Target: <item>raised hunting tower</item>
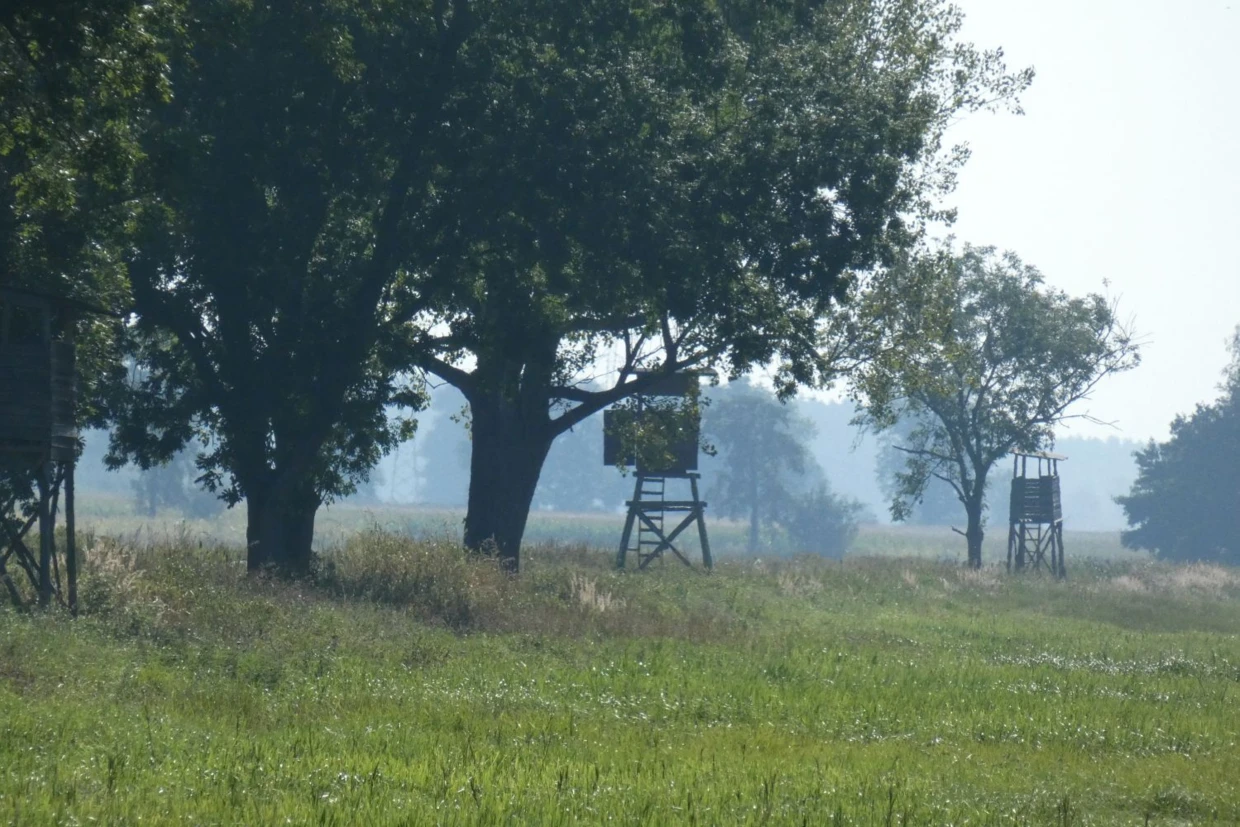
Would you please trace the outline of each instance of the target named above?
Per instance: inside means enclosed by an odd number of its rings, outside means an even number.
[[[1066,576],[1064,557],[1062,505],[1058,465],[1068,457],[1044,452],[1015,452],[1010,503],[1008,556],[1007,561],[1009,570],[1044,567],[1057,578]]]
[[[12,484],[0,504],[0,579],[15,604],[22,601],[7,566],[12,561],[25,573],[43,606],[55,598],[76,612],[77,568],[74,517],[74,466],[77,444],[76,409],[76,377],[74,331],[78,318],[85,313],[103,313],[77,301],[37,291],[0,286],[0,469]],[[64,555],[68,592],[63,595],[54,535],[59,496],[63,485],[67,535]],[[16,504],[32,479],[35,512],[14,522]],[[26,544],[25,538],[37,522],[39,540],[37,556]]]
[[[658,406],[656,399],[685,400],[696,397],[699,380],[697,373],[675,373],[657,380],[636,397],[633,408],[604,411],[604,464],[635,469],[634,497],[625,503],[628,510],[616,561],[617,568],[625,568],[630,550],[636,554],[638,569],[644,569],[669,551],[688,567],[693,565],[684,552],[676,546],[677,539],[689,528],[696,524],[700,546],[702,565],[709,570],[713,565],[704,517],[706,503],[700,499],[697,474],[700,425],[700,414],[695,406],[685,409],[684,405]],[[688,499],[668,499],[669,481],[684,481],[688,486]]]

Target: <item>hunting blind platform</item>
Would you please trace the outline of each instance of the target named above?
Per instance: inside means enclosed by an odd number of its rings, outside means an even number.
[[[675,373],[657,381],[635,398],[634,408],[611,409],[604,412],[604,465],[635,468],[634,498],[626,502],[627,514],[616,560],[616,568],[625,568],[630,551],[636,555],[638,569],[644,569],[669,552],[687,566],[692,567],[690,559],[675,543],[685,531],[696,525],[703,567],[709,570],[713,565],[704,517],[706,503],[700,497],[697,474],[700,425],[700,415],[696,408],[685,411],[673,406],[663,408],[653,401],[659,399],[687,399],[696,394],[699,377],[691,373]],[[688,484],[688,499],[668,499],[669,482],[682,480]]]
[[[1062,508],[1058,464],[1068,457],[1044,452],[1023,453],[1015,451],[1010,506],[1008,555],[1007,560],[1008,570],[1045,567],[1052,575],[1062,578],[1066,576],[1064,557]],[[1031,469],[1036,476],[1030,476]]]
[[[74,467],[77,447],[74,327],[84,313],[105,313],[80,302],[31,290],[0,287],[0,468],[13,484],[0,508],[0,580],[16,605],[22,600],[9,572],[10,561],[23,571],[33,587],[40,605],[47,605],[54,597],[74,612],[77,604],[77,562],[74,514]],[[66,524],[65,563],[68,595],[63,594],[54,532],[60,493],[63,487]],[[34,512],[13,521],[20,493],[33,478]],[[26,544],[26,537],[37,523],[39,540],[37,556]]]

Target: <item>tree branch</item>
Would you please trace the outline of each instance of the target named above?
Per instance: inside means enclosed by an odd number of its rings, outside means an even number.
[[[438,376],[446,382],[461,391],[467,400],[472,400],[477,388],[477,384],[472,374],[437,357],[429,355],[424,355],[417,358],[417,364],[422,368]]]

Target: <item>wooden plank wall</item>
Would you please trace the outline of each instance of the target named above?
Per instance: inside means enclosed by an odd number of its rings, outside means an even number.
[[[53,397],[50,354],[47,344],[9,344],[0,351],[0,437],[5,440],[28,441],[46,444],[50,440],[53,417]]]

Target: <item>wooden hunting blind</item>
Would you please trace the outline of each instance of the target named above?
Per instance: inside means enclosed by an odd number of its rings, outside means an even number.
[[[36,507],[33,514],[15,525],[10,521],[17,501],[0,502],[0,578],[15,603],[22,602],[8,571],[10,561],[25,571],[43,606],[55,597],[76,611],[77,562],[74,529],[73,475],[77,444],[76,407],[76,374],[74,332],[77,320],[86,313],[106,313],[74,300],[37,291],[0,286],[0,464],[14,481],[13,498],[25,479],[35,478]],[[67,529],[65,555],[68,595],[62,595],[54,535],[56,514],[62,485]],[[25,538],[36,522],[39,528],[39,550],[37,556],[25,545]]]
[[[1068,457],[1044,452],[1015,452],[1014,456],[1013,475],[1010,502],[1008,560],[1008,569],[1019,569],[1044,567],[1057,577],[1065,577],[1062,504],[1058,465]]]
[[[700,431],[700,415],[695,407],[686,407],[682,402],[696,396],[700,376],[693,373],[675,373],[656,379],[636,397],[632,408],[612,409],[604,412],[604,464],[635,469],[634,497],[626,502],[627,514],[616,562],[617,568],[625,568],[630,550],[636,554],[639,570],[670,552],[688,567],[693,564],[675,543],[686,530],[697,525],[703,567],[711,569],[712,561],[704,516],[706,504],[700,497],[697,472]],[[684,480],[688,485],[688,499],[668,499],[668,480]],[[668,521],[668,514],[685,515],[672,525]],[[655,400],[678,400],[667,404],[660,404]]]

